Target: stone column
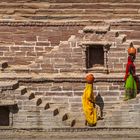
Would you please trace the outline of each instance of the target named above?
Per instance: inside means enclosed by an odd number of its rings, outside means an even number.
[[[83,51],[82,50],[83,55],[82,53],[83,65],[83,69],[86,70],[87,68],[87,56],[86,58],[87,50],[87,46],[86,45],[82,45]]]
[[[104,55],[104,66],[107,71],[107,73],[109,73],[108,70],[108,53],[109,47],[110,46],[106,45],[104,47],[103,45]]]

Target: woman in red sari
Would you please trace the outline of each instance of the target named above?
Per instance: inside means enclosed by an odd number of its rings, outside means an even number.
[[[137,91],[137,87],[138,83],[137,79],[136,74],[135,66],[133,62],[134,62],[136,56],[136,52],[135,50],[132,54],[131,50],[130,52],[127,53],[129,53],[128,60],[126,67],[126,71],[124,79],[125,81],[125,99],[123,100],[128,100],[136,97]],[[134,46],[133,49],[135,49]]]

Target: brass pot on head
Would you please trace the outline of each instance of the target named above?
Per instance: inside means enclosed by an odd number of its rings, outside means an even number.
[[[136,49],[133,45],[133,43],[131,43],[129,48],[128,49],[128,54],[131,55],[136,55]]]

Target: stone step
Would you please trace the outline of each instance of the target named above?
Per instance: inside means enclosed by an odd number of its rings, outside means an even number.
[[[45,124],[48,125],[48,120],[49,122],[49,126],[50,128],[52,124],[54,126],[52,127],[57,127],[58,124],[60,128],[61,126],[65,125],[63,126],[73,126],[74,124],[74,120],[73,120],[70,118],[68,118],[68,114],[63,111],[64,112],[59,112],[59,110],[55,107],[51,107],[51,108],[44,110],[46,111],[40,110],[40,114],[35,114],[35,116],[32,116],[32,113],[30,117],[30,115],[28,115],[28,119],[29,117],[31,122],[31,120],[35,122],[35,120],[39,119],[41,124],[41,121],[44,126]],[[35,110],[32,108],[32,110],[36,111],[38,110]],[[27,107],[30,108],[31,106],[29,106]],[[31,107],[35,107],[34,108],[37,106],[33,106]],[[37,108],[40,107],[39,105]]]
[[[48,111],[46,112],[50,111],[48,112],[52,111],[53,115],[54,116],[56,116],[54,117],[61,121],[65,121],[65,120],[69,119],[69,117],[66,109],[66,105],[64,104],[65,105],[61,104],[55,104],[44,102],[42,102],[44,103],[39,106],[43,106],[44,109]]]
[[[25,94],[21,95],[16,95],[16,99],[27,100],[31,100],[35,98],[35,97],[34,93],[30,92],[26,92]]]
[[[122,121],[123,122],[119,121],[112,121],[108,122],[105,122],[105,126],[115,126],[128,127],[132,127],[133,126],[138,127],[139,126],[139,122],[135,122],[129,121],[124,122]]]
[[[50,109],[53,109],[54,111],[54,116],[58,116],[59,120],[64,121],[68,119],[69,119],[69,115],[68,110],[67,110],[69,105],[68,104],[64,104],[60,103],[62,104],[56,103],[50,103],[49,106],[50,104]]]
[[[118,9],[116,8],[120,9],[124,8],[123,9],[133,8],[138,9],[140,5],[139,3],[120,3],[122,4],[118,3],[56,3],[54,4],[50,4],[49,8],[52,9],[76,9],[74,8],[81,9],[95,9],[93,8],[98,9],[104,9],[102,8],[107,9]]]
[[[137,40],[135,39],[132,40],[135,47],[135,45],[140,45],[140,40],[138,38]],[[140,35],[140,30],[139,33]]]
[[[58,128],[62,127],[62,123],[58,122],[56,122],[53,120],[51,121],[50,119],[49,121],[45,120],[41,120],[41,118],[39,121],[37,117],[37,119],[33,119],[32,121],[32,119],[28,119],[28,121],[26,121],[26,123],[29,127],[30,125],[30,128],[33,128],[33,126],[36,128],[42,128],[43,127],[44,129],[51,128],[55,128],[53,127]]]
[[[51,108],[55,108],[56,106],[59,110],[59,112],[63,111],[69,107],[69,104],[67,103],[49,103],[50,107]]]
[[[131,0],[133,1],[127,0],[85,0],[87,1],[83,0],[75,0],[77,1],[71,0],[66,0],[68,1],[62,0],[47,0],[48,1],[46,2],[53,3],[61,3],[59,4],[64,3],[86,3],[84,4],[89,3],[117,3],[115,2],[121,3],[125,3],[123,2],[128,3],[132,2],[139,3],[139,0]],[[36,1],[41,2],[38,0],[34,0],[34,1],[38,2]],[[41,1],[44,2],[46,1],[46,0]]]
[[[36,106],[38,106],[42,103],[42,99],[37,97],[36,97],[30,101],[34,101],[36,104]]]
[[[38,9],[43,8],[47,9],[49,6],[49,4],[47,3],[39,3],[41,4],[35,3],[16,3],[18,2],[14,3],[15,2],[9,3],[10,2],[6,3],[0,3],[0,8],[2,5],[4,11],[4,9],[8,9],[7,12],[7,13],[11,14],[9,13],[14,13],[14,10],[17,9],[23,9],[24,12],[24,9]]]
[[[49,108],[45,110],[47,111],[43,112],[44,116],[48,118],[49,117],[54,117],[52,116],[56,117],[54,119],[58,121],[63,123],[64,125],[68,125],[73,126],[72,122],[73,123],[74,122],[70,119],[72,118],[69,118],[69,116],[67,112],[68,112],[64,106],[63,104],[63,106],[61,105],[54,104],[53,106],[51,103],[50,108]],[[67,120],[71,120],[71,122],[69,121]]]
[[[19,94],[15,94],[15,96],[16,100],[20,101],[29,100],[30,100],[36,97],[35,96],[34,94],[30,92],[27,92],[23,95]]]
[[[125,42],[126,42],[126,40],[127,36],[124,34],[120,34],[122,35],[119,35],[116,39],[117,44],[121,44]]]
[[[74,118],[70,118],[66,120],[61,123],[65,126],[67,126],[74,127],[76,123],[76,119]]]
[[[25,8],[23,12],[23,9],[15,10],[14,9],[14,14],[20,13],[20,14],[24,13],[22,14],[31,14],[35,13],[36,15],[39,14],[43,14],[41,15],[45,14],[43,15],[48,14],[52,15],[55,14],[89,14],[93,13],[104,14],[111,14],[109,13],[118,14],[129,14],[127,13],[134,14],[138,14],[138,9],[129,8],[127,9],[124,8],[120,9],[122,8],[116,9],[118,8],[112,9],[110,8],[106,9],[108,8],[104,9],[106,8],[99,9],[93,8],[95,9],[89,9],[87,8],[86,10],[86,6],[84,9],[76,9],[76,7],[73,9],[68,8],[70,9],[41,9],[35,10],[33,9],[32,11],[28,9],[26,10]]]
[[[27,110],[31,112],[39,111],[39,112],[43,110],[43,108],[39,106],[36,106],[35,102],[34,104],[28,105],[22,105],[21,108],[23,110]],[[40,114],[36,115],[39,116],[40,116]]]
[[[10,81],[0,81],[0,89],[3,90],[14,90],[18,88],[19,86],[19,85],[18,81],[12,81],[8,80]]]
[[[63,111],[59,111],[59,115],[58,113],[55,117],[58,121],[63,122],[61,121],[65,121],[69,119],[69,115],[68,111],[64,110]]]
[[[97,2],[97,3],[92,1],[91,3],[85,3],[85,1],[80,3],[75,2],[73,3],[64,3],[66,2],[60,3],[50,3],[46,2],[36,3],[38,2],[30,3],[29,2],[27,3],[22,4],[24,3],[1,3],[0,6],[1,7],[4,9],[10,9],[8,13],[13,13],[14,9],[43,9],[72,9],[72,8],[75,9],[75,8],[80,9],[104,9],[102,8],[107,9],[118,9],[116,8],[122,9],[122,8],[126,9],[133,8],[131,9],[135,8],[135,9],[139,8],[139,3],[132,2],[128,3],[124,2],[120,4],[119,2],[112,3],[108,2],[99,2],[101,3]],[[11,10],[12,8],[12,11],[10,11]]]
[[[103,99],[104,102],[113,101],[118,101],[119,99],[119,97],[117,96],[113,96],[109,95],[111,96],[104,96]],[[100,101],[95,101],[98,102],[100,103],[102,101],[98,100]]]
[[[118,118],[122,116],[125,117],[131,116],[129,115],[131,114],[135,114],[140,113],[138,111],[128,110],[130,111],[126,110],[117,110],[113,109],[115,110],[111,112],[110,110],[110,114],[109,112],[107,116],[106,115],[107,118],[114,117],[118,117]],[[132,112],[131,113],[131,111],[132,111]]]
[[[24,86],[19,86],[19,88],[17,88],[14,92],[15,94],[24,95],[26,92],[27,94],[27,88]]]
[[[78,112],[70,113],[70,117],[72,118],[76,118],[74,119],[76,120],[75,127],[83,127],[84,126],[85,128],[85,116],[83,110],[82,112]]]
[[[91,73],[96,73],[98,70],[98,73],[102,73],[107,74],[107,69],[103,67],[98,67],[94,68],[89,68],[85,70]]]
[[[129,116],[125,115],[127,116],[121,115],[123,116],[119,115],[121,116],[112,116],[108,118],[103,119],[106,121],[125,121],[123,122],[128,121],[136,121],[138,118],[133,115],[134,116]]]
[[[117,44],[117,48],[128,48],[130,45],[132,41],[128,40],[125,41],[125,42],[121,44]]]
[[[97,91],[100,95],[101,97],[110,96],[114,96],[118,97],[120,94],[121,93],[125,91],[121,90],[123,91],[120,90],[120,91],[113,89],[115,90],[112,90],[108,91],[110,90],[105,90]]]
[[[128,3],[133,3],[131,2],[135,3],[133,2],[138,3],[139,3],[139,0],[130,0],[132,1],[128,0],[86,0],[88,1],[82,0],[75,0],[77,1],[71,0],[66,0],[68,1],[62,0],[40,0],[42,1],[38,0],[15,0],[14,2],[11,0],[1,0],[2,3],[21,3],[19,4],[27,3],[31,4],[38,3],[42,3],[40,2],[45,3],[45,2],[52,3],[61,3],[59,4],[64,3],[118,3],[116,2],[121,3],[125,3],[123,2]]]
[[[129,34],[134,32],[134,30],[130,29],[111,29],[111,31],[116,32],[118,32],[120,34],[124,34],[129,35]]]
[[[43,101],[43,99],[42,99],[42,103],[38,106],[41,107],[45,110],[49,109],[50,108],[50,104],[46,101]]]
[[[68,115],[68,119],[70,119],[74,120],[74,125],[72,126],[77,127],[81,127],[82,125],[82,128],[85,124],[85,117],[82,110],[82,112],[76,111],[78,112],[70,112],[66,115]]]
[[[26,106],[30,106],[35,105],[33,106],[38,106],[42,103],[42,99],[40,97],[36,97],[30,100],[28,99],[29,100],[24,100],[23,104]]]
[[[16,113],[16,117],[21,117],[34,116],[39,116],[40,115],[40,111],[39,110],[33,111],[20,109],[18,113],[17,115]]]
[[[75,123],[74,127],[86,127],[85,123],[85,119],[76,119],[76,123]]]
[[[116,107],[114,108],[120,110],[131,111],[129,112],[134,111],[139,111],[140,109],[139,110],[140,104],[140,103],[135,103],[137,104],[132,104],[122,105],[118,106],[118,108]]]
[[[111,41],[111,39],[114,40],[117,36],[118,38],[120,34],[119,31],[115,30],[117,31],[113,30],[110,29],[106,34],[108,40]],[[110,49],[111,49],[111,48],[110,47]]]
[[[85,124],[85,120],[84,116],[80,118],[75,119],[77,120],[76,121],[75,127],[87,127]],[[104,124],[104,119],[102,120],[97,120],[97,125],[95,126],[103,126]],[[101,124],[101,122],[102,122],[102,123]]]
[[[31,92],[28,92],[24,95],[27,96],[29,100],[34,99],[35,98],[35,94]]]
[[[41,114],[47,116],[47,117],[51,117],[55,116],[59,114],[59,109],[55,106],[56,107],[52,107],[45,110],[41,112]]]
[[[67,15],[69,14],[65,15],[61,14],[49,15],[50,14],[44,15],[36,15],[26,14],[19,16],[21,15],[15,15],[17,16],[16,19],[20,18],[23,19],[41,20],[65,20],[63,19],[68,20],[89,20],[87,19],[96,20],[102,20],[113,19],[111,20],[115,19],[113,20],[117,19],[124,18],[139,19],[140,18],[140,14],[110,14],[112,13],[108,14],[103,14],[105,15],[101,14],[99,17],[99,14],[93,13],[91,14],[71,14]],[[15,16],[12,17],[12,15],[10,16],[11,20],[13,18],[15,18]]]
[[[30,72],[30,68],[26,65],[13,65],[9,67],[5,70],[3,71],[6,72],[10,72],[23,73],[29,73]]]
[[[0,15],[7,15],[5,14],[15,15],[19,14],[20,15],[24,14],[35,15],[46,15],[51,14],[49,15],[60,14],[64,14],[62,15],[71,14],[90,14],[94,13],[103,14],[111,14],[109,13],[116,14],[129,14],[127,13],[134,14],[138,14],[138,10],[140,9],[126,8],[128,9],[122,8],[103,8],[103,7],[99,9],[93,8],[95,9],[90,8],[92,9],[85,8],[87,7],[80,9],[82,8],[78,9],[80,8],[77,9],[77,7],[73,8],[68,8],[62,9],[56,8],[58,9],[44,9],[46,8],[33,9],[29,7],[31,9],[25,9],[27,8],[22,9],[21,7],[21,9],[19,8],[10,10],[8,9],[0,9]]]
[[[8,97],[8,99],[4,100],[6,99],[1,99],[0,102],[0,106],[14,106],[12,105],[16,106],[17,105],[17,101],[15,100],[14,99],[14,98],[9,99]]]
[[[0,68],[2,72],[5,68],[9,67],[8,66],[8,62],[6,61],[0,61]]]

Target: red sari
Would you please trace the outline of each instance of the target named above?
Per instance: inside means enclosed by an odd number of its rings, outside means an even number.
[[[125,100],[131,99],[136,97],[137,91],[137,87],[138,83],[136,77],[135,66],[133,62],[134,58],[134,56],[130,56],[129,55],[128,60],[126,67],[126,71],[124,79],[125,81],[125,97],[124,101]]]
[[[135,66],[131,58],[131,56],[128,56],[128,61],[126,67],[126,71],[124,79],[126,82],[126,80],[128,77],[130,73],[131,70],[133,77],[137,76],[136,75]]]

